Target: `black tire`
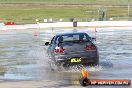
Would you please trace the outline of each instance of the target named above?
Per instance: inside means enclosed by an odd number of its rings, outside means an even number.
[[[87,78],[81,78],[80,80],[80,84],[84,87],[91,84],[90,80]]]

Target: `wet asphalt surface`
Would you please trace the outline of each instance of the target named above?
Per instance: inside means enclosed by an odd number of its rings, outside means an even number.
[[[0,33],[0,80],[14,81],[31,80],[50,80],[58,82],[58,84],[53,86],[46,85],[48,86],[45,87],[54,87],[58,88],[61,87],[76,86],[81,86],[78,84],[78,80],[81,76],[80,70],[75,67],[67,71],[68,70],[58,71],[51,71],[48,62],[49,61],[46,52],[47,47],[43,45],[45,42],[50,40],[56,33],[66,32],[77,31],[84,31],[91,35],[91,36],[95,36],[93,30],[87,28],[85,29],[77,29],[79,30],[74,29],[70,29],[52,30],[53,29],[46,30],[26,32],[4,32]],[[95,67],[84,67],[86,68],[84,69],[89,71],[89,78],[92,79],[128,79],[132,80],[132,30],[130,29],[119,29],[115,30],[97,29],[97,33],[96,35],[97,39],[95,43],[98,47],[100,60],[100,65]],[[116,86],[116,88],[130,88],[132,87],[126,86]],[[89,86],[92,88],[99,88],[99,86]],[[112,87],[106,86],[106,88],[110,88]]]

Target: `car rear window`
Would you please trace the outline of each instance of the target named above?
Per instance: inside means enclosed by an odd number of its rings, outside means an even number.
[[[61,36],[63,37],[63,41],[70,41],[79,40],[79,35],[64,35],[66,36]]]
[[[60,36],[57,38],[57,42],[61,42],[72,41],[76,41],[80,40],[83,41],[87,41],[89,38],[90,37],[86,34],[67,34],[69,35],[64,35]]]

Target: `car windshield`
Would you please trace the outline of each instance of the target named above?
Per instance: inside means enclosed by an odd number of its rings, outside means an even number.
[[[63,42],[71,42],[84,41],[88,41],[90,38],[88,35],[84,33],[79,33],[81,34],[70,34],[59,36],[57,38],[57,42],[60,42],[58,43]]]

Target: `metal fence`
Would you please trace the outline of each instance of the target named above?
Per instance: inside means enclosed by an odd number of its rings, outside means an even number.
[[[85,22],[96,21],[132,21],[132,17],[127,18],[129,17],[112,17],[110,18],[104,18],[101,20],[99,19],[101,18],[52,18],[40,19],[39,22],[74,22],[72,21]]]

